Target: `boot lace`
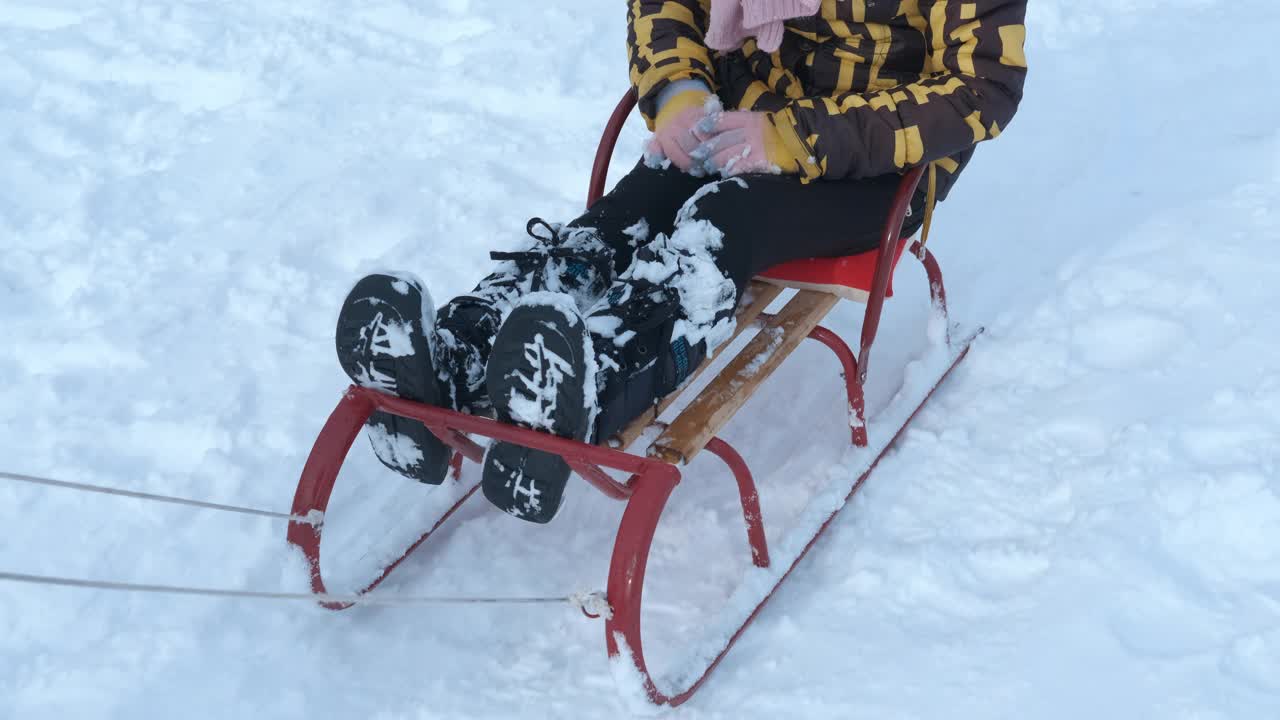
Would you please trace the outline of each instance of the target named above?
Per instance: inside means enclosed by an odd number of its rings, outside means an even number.
[[[562,225],[550,223],[536,216],[528,221],[525,232],[537,242],[533,247],[524,251],[490,251],[490,258],[496,261],[513,261],[523,266],[543,264],[553,259],[568,260],[572,271],[577,276],[585,275],[588,269],[595,271],[597,277],[608,278],[612,276],[613,252],[607,248],[593,249],[567,246],[574,233],[565,231]],[[573,264],[580,264],[576,269]]]

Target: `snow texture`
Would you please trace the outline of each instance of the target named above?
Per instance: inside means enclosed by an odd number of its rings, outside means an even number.
[[[565,377],[574,377],[572,362],[548,348],[543,334],[537,333],[531,343],[526,343],[524,350],[529,365],[537,369],[531,376],[519,376],[526,392],[512,388],[508,405],[511,416],[516,421],[537,429],[552,430],[559,399],[559,388]],[[554,308],[563,318],[567,329],[583,322],[576,299],[566,294],[549,292],[535,292],[527,295],[516,303],[516,307],[533,306]],[[584,360],[582,384],[586,406],[589,412],[588,437],[599,410],[596,377],[598,368],[590,334],[584,334],[581,356]]]
[[[421,309],[421,327],[425,329],[435,327],[435,307],[432,295],[426,285],[416,273],[402,270],[379,270],[378,272],[398,279],[392,283],[393,290],[403,295],[408,295],[411,289],[419,293]],[[435,333],[431,332],[423,332],[430,352],[434,353]],[[411,348],[401,356],[413,353]]]
[[[424,457],[421,447],[410,437],[402,434],[389,432],[383,426],[374,426],[366,429],[375,447],[377,454],[400,467],[413,467],[420,463]]]
[[[1280,717],[1280,259],[1280,96],[1269,90],[1280,7],[1270,0],[1034,0],[1026,23],[1032,68],[1022,112],[1000,139],[983,147],[936,218],[934,238],[955,319],[989,331],[694,699],[672,718],[1240,718]],[[333,357],[333,319],[352,282],[382,266],[419,271],[439,300],[468,290],[492,268],[488,250],[519,250],[529,215],[571,219],[581,208],[596,138],[626,82],[623,9],[601,2],[483,3],[466,0],[135,2],[25,0],[0,7],[0,373],[0,469],[286,511],[306,455],[347,381]],[[0,585],[0,718],[616,718],[629,712],[614,680],[629,663],[605,661],[601,626],[567,605],[348,610]],[[309,573],[278,522],[0,483],[0,570],[115,580],[305,592]],[[602,588],[621,507],[575,479],[556,522],[535,528],[472,500],[380,589],[387,594],[566,596],[573,588]],[[645,594],[646,659],[668,683],[715,643],[751,588],[769,579],[750,565],[732,478],[712,457],[698,457],[657,527]],[[723,432],[753,466],[770,544],[789,552],[857,469],[836,364],[823,346],[802,345]],[[360,588],[478,479],[470,464],[461,482],[426,488],[387,471],[357,442],[325,515],[324,569],[334,593]],[[936,371],[924,274],[906,260],[870,361],[869,427],[874,438]],[[862,309],[847,303],[826,324],[854,340]],[[636,116],[619,147],[640,148],[647,133]],[[1198,38],[1224,38],[1229,52],[1188,52]],[[634,162],[620,156],[613,180]]]
[[[415,353],[413,338],[415,334],[422,335],[427,342],[429,353],[434,349],[433,334],[422,329],[434,326],[434,307],[430,295],[419,278],[411,274],[392,271],[379,271],[379,274],[397,278],[390,283],[394,292],[407,296],[411,289],[419,293],[420,311],[419,325],[415,327],[411,322],[400,322],[388,317],[381,310],[373,315],[372,324],[361,329],[362,340],[367,342],[373,356],[400,358],[411,356]],[[355,367],[354,381],[361,386],[390,394],[397,394],[397,378],[379,370],[377,366],[372,363]],[[395,439],[383,436],[376,439],[375,444],[382,450],[393,452],[409,438],[397,435]],[[384,308],[386,304],[382,297],[356,299]],[[412,452],[422,457],[416,446],[412,446]]]
[[[509,412],[515,421],[540,429],[551,429],[554,423],[554,415],[558,405],[558,389],[565,377],[575,377],[571,360],[560,356],[547,347],[544,335],[537,332],[531,342],[525,344],[524,352],[527,363],[535,370],[530,376],[519,375],[523,389],[512,388],[509,400]],[[574,327],[581,322],[576,305],[571,297],[543,292],[531,294],[517,303],[517,307],[536,306],[553,308],[559,311],[566,328]]]
[[[676,288],[682,312],[673,330],[672,341],[684,338],[691,345],[705,340],[710,348],[718,347],[733,334],[735,325],[732,311],[736,300],[736,287],[715,264],[714,253],[722,248],[724,233],[708,221],[697,218],[697,203],[707,196],[718,192],[724,183],[735,183],[746,189],[747,183],[739,177],[705,184],[687,200],[677,214],[675,229],[669,238],[661,233],[647,247],[649,254],[637,257],[621,276],[623,280],[642,280],[657,285],[664,285]],[[592,331],[612,339],[619,346],[626,344],[635,333],[617,332],[621,324],[615,317],[592,317],[589,325]],[[597,305],[597,309],[625,304],[630,295],[632,287],[624,284],[624,293],[618,298],[606,298]]]
[[[646,243],[650,240],[650,225],[646,219],[642,218],[631,226],[625,229],[624,232],[631,240],[633,246],[638,247]]]

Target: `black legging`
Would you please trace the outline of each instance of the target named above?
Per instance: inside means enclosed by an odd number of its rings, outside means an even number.
[[[795,175],[744,175],[740,179],[696,178],[675,169],[653,169],[641,162],[584,214],[569,224],[599,229],[601,238],[615,249],[615,270],[620,273],[631,263],[632,241],[625,231],[643,220],[648,224],[650,240],[661,233],[671,236],[679,209],[703,186],[715,182],[719,187],[697,199],[694,217],[711,223],[724,234],[723,246],[714,253],[717,265],[736,285],[740,296],[751,278],[775,265],[795,259],[849,255],[876,249],[902,176],[894,174],[859,180],[801,182]],[[918,194],[904,228],[904,237],[914,233],[923,220],[923,200]]]

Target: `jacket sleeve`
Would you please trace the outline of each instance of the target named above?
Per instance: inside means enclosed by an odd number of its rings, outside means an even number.
[[[639,95],[639,107],[651,131],[656,113],[656,100],[664,88],[673,81],[696,78],[715,90],[714,72],[709,50],[703,40],[707,28],[710,0],[628,0],[628,45],[631,83]]]
[[[921,0],[922,30],[929,47],[925,68],[927,78],[881,91],[795,99],[772,117],[790,154],[797,159],[798,170],[805,178],[862,178],[886,174],[953,156],[984,140],[998,136],[1013,118],[1021,98],[1027,65],[1024,52],[1026,0],[937,0],[928,6]]]

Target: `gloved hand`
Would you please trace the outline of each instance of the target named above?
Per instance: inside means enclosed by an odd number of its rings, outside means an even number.
[[[694,161],[703,164],[707,170],[729,176],[752,173],[777,173],[796,172],[796,158],[783,142],[781,134],[767,113],[746,111],[721,112],[710,116],[694,130],[694,134],[705,140],[689,154]]]
[[[707,115],[707,102],[712,97],[705,85],[697,81],[689,81],[671,89],[676,92],[660,100],[658,113],[655,119],[655,134],[649,143],[647,155],[650,161],[663,158],[668,159],[682,171],[696,175],[706,174],[701,167],[694,163],[690,153],[700,145],[704,138],[695,135],[694,129]]]

